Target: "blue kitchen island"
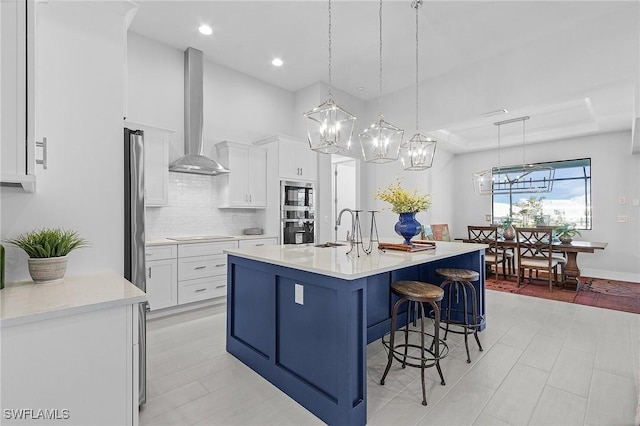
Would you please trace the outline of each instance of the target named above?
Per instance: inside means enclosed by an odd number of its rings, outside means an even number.
[[[350,247],[268,246],[228,250],[227,336],[226,347],[229,352],[328,424],[333,425],[366,425],[366,346],[389,332],[391,307],[394,300],[390,293],[390,283],[397,280],[419,280],[439,285],[442,280],[435,275],[435,268],[466,268],[480,272],[480,280],[476,282],[478,313],[482,316],[484,329],[485,308],[484,285],[485,280],[484,245],[452,242],[436,242],[436,249],[412,253],[374,250],[370,255],[347,254]]]

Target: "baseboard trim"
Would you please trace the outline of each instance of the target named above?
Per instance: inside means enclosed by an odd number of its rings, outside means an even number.
[[[605,270],[585,268],[581,268],[581,276],[588,277],[603,279],[607,279],[621,281],[625,281],[632,282],[640,284],[640,273],[633,273]]]
[[[160,318],[172,315],[186,312],[195,310],[206,307],[219,305],[224,308],[222,311],[226,310],[226,296],[222,296],[217,298],[194,302],[188,304],[171,307],[162,309],[157,311],[152,311],[147,313],[147,318],[148,320]]]

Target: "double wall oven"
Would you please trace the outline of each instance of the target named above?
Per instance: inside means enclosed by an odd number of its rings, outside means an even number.
[[[309,183],[286,181],[281,181],[281,203],[280,207],[281,215],[281,240],[283,244],[303,244],[314,243],[315,239],[315,189],[313,184]]]

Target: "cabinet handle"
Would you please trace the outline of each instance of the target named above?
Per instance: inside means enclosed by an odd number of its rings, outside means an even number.
[[[36,141],[35,143],[36,147],[41,147],[42,149],[42,159],[36,159],[36,164],[42,165],[43,166],[43,170],[47,170],[47,138],[43,136],[42,141]]]
[[[148,268],[148,278],[151,278],[151,269],[153,268],[149,267]]]
[[[250,193],[249,195],[249,201],[251,204],[252,201],[252,197]]]
[[[154,254],[151,252],[146,252],[145,254],[146,256],[150,256]]]
[[[264,246],[264,243],[259,243],[261,244],[255,244],[255,246]]]
[[[194,268],[196,270],[206,269],[205,268],[207,267],[205,266],[199,266]]]
[[[226,284],[221,284],[223,285],[217,285],[216,288],[221,288],[226,287]]]
[[[224,264],[217,264],[214,266],[218,267],[221,267],[226,266],[226,263],[222,263]]]
[[[202,288],[201,289],[197,289],[195,290],[196,294],[198,292],[206,291],[206,288]]]

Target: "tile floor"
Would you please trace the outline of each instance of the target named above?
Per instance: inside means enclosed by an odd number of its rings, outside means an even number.
[[[487,290],[487,329],[480,334],[484,350],[480,353],[471,339],[472,363],[467,365],[462,336],[449,334],[450,355],[442,361],[446,385],[441,387],[435,369],[427,370],[427,407],[421,405],[419,370],[411,368],[403,370],[395,363],[383,387],[378,384],[386,363],[386,354],[379,340],[368,345],[368,425],[635,425],[638,402],[640,359],[640,315]],[[148,327],[148,401],[140,415],[140,425],[315,425],[324,423],[225,351],[225,307],[215,307],[150,321]]]

